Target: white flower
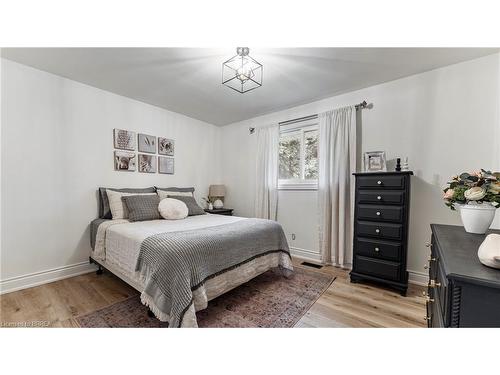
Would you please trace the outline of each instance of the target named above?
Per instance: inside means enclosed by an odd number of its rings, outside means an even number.
[[[499,194],[500,192],[500,182],[495,182],[490,184],[489,191],[490,192],[494,194]]]
[[[464,195],[467,200],[475,201],[480,200],[485,197],[486,193],[486,190],[481,187],[472,187],[464,192]]]

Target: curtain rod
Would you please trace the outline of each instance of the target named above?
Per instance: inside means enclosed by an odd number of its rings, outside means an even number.
[[[311,115],[298,118],[285,121],[279,123],[280,127],[282,125],[292,124],[295,123],[309,120],[318,118],[318,114],[313,114],[315,115]],[[362,109],[367,108],[368,104],[366,101],[364,101],[360,103],[355,105],[355,109],[358,110]],[[254,134],[255,128],[253,127],[249,127],[250,134]]]

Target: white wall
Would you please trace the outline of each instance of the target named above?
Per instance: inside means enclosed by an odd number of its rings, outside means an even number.
[[[427,255],[427,250],[424,245],[430,238],[429,223],[461,224],[458,213],[452,212],[444,206],[442,199],[442,189],[448,178],[458,172],[480,168],[492,169],[500,167],[499,153],[500,53],[482,58],[450,66],[282,111],[226,126],[221,134],[224,147],[222,158],[223,181],[228,187],[227,205],[235,208],[238,215],[253,216],[256,135],[249,135],[248,126],[256,127],[317,113],[342,106],[356,104],[366,99],[374,108],[362,110],[361,151],[385,150],[389,159],[408,155],[410,167],[415,173],[412,183],[408,270],[423,273]],[[317,252],[318,246],[317,229],[317,192],[296,192],[282,191],[279,195],[279,220],[283,225],[290,241],[290,246]],[[500,227],[500,216],[498,212],[495,227]],[[291,241],[290,233],[296,233],[296,241]]]
[[[2,183],[1,208],[1,290],[13,289],[72,274],[88,271],[87,261],[90,249],[88,223],[97,216],[97,200],[96,191],[97,187],[195,186],[198,197],[208,194],[208,184],[220,182],[218,174],[220,170],[219,138],[220,128],[191,118],[104,91],[3,59],[1,70],[2,76],[1,153]],[[113,128],[121,128],[175,139],[175,175],[166,175],[113,171]]]

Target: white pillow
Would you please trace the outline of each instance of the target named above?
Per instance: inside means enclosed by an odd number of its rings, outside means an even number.
[[[158,208],[161,216],[165,219],[170,220],[174,220],[183,219],[188,216],[188,209],[187,205],[183,202],[179,200],[171,198],[165,198],[160,201]]]
[[[112,190],[106,189],[106,193],[108,197],[109,205],[113,220],[118,219],[128,219],[128,210],[126,204],[121,200],[122,196],[141,195],[154,195],[157,193],[129,193],[117,192]]]
[[[193,196],[193,193],[191,192],[185,192],[173,191],[157,190],[158,195],[161,201],[169,196]]]

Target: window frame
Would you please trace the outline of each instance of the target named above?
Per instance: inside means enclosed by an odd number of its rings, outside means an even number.
[[[318,179],[305,179],[305,133],[309,131],[318,130],[318,141],[319,139],[319,119],[312,119],[293,123],[294,124],[281,125],[279,133],[281,139],[282,134],[291,133],[300,133],[300,157],[301,179],[278,179],[278,190],[318,190]]]

